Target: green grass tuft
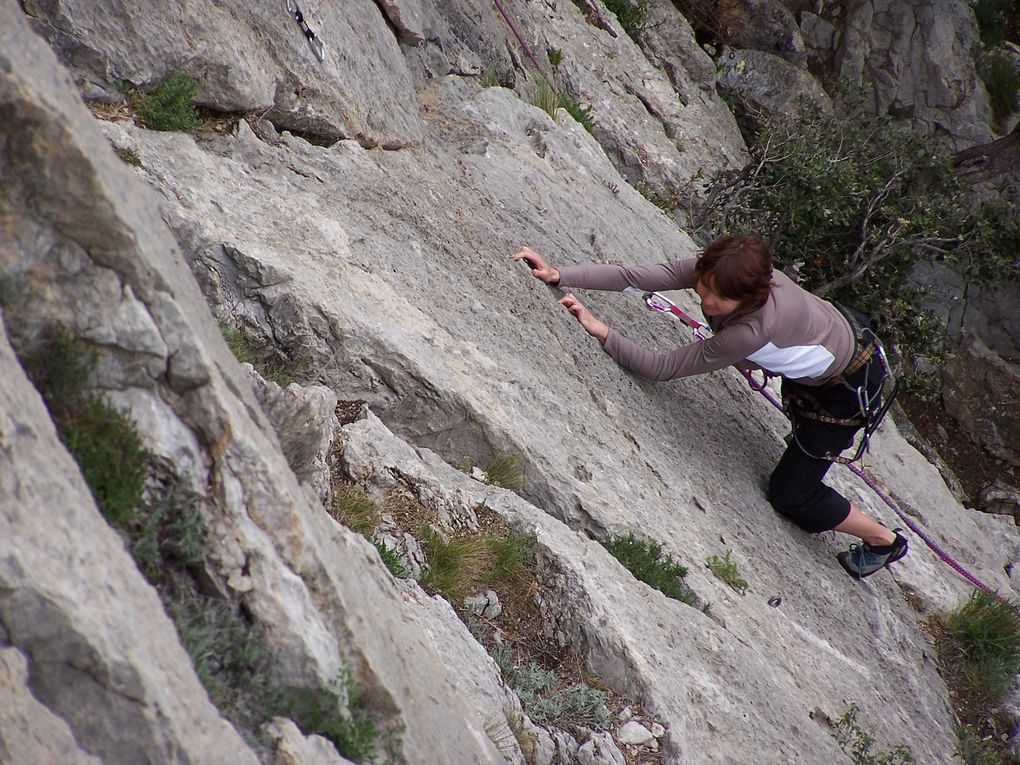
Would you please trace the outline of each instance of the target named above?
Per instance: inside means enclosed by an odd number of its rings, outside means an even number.
[[[534,87],[530,95],[530,103],[546,112],[555,120],[556,111],[560,106],[560,97],[546,81],[542,79]]]
[[[1012,687],[1013,677],[1020,672],[1020,617],[1016,614],[1016,602],[1006,602],[984,592],[976,591],[967,602],[947,616],[944,626],[944,640],[940,646],[940,655],[962,684],[962,692],[979,703],[993,705],[1004,697]]]
[[[748,582],[740,576],[737,566],[731,559],[731,551],[727,551],[723,557],[711,555],[706,559],[706,564],[713,574],[739,594],[744,595],[749,588]]]
[[[351,484],[340,484],[334,487],[333,503],[330,514],[339,523],[364,536],[369,536],[381,522],[381,512],[377,503],[361,488]]]
[[[657,589],[667,596],[698,608],[704,607],[693,591],[682,582],[687,573],[687,569],[663,551],[661,545],[655,542],[638,540],[631,532],[626,537],[614,536],[600,542],[613,556],[639,580]]]
[[[301,370],[301,365],[297,364],[281,352],[274,349],[265,343],[258,344],[242,331],[233,327],[226,318],[221,316],[216,319],[221,332],[228,347],[239,362],[251,364],[265,380],[273,382],[282,387],[287,387]]]
[[[486,484],[514,490],[520,489],[523,485],[524,479],[523,457],[520,453],[508,454],[495,455],[485,468]]]
[[[169,76],[133,99],[133,105],[140,121],[143,126],[153,130],[190,132],[202,123],[193,102],[198,90],[198,81],[183,74]]]
[[[478,534],[467,537],[445,537],[433,529],[426,526],[420,534],[422,546],[428,564],[419,584],[428,591],[441,593],[453,603],[461,603],[466,596],[499,583],[516,584],[527,579],[528,559],[533,547],[531,538],[513,534],[505,537],[489,533]]]

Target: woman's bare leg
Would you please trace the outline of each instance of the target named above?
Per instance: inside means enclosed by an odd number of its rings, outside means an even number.
[[[870,545],[877,546],[892,544],[897,537],[894,532],[867,515],[851,504],[849,514],[843,522],[836,526],[834,530],[857,536]]]

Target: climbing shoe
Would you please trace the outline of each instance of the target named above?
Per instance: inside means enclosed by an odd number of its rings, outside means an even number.
[[[904,557],[908,551],[908,540],[899,533],[903,529],[894,529],[896,539],[889,545],[874,546],[867,543],[851,544],[848,551],[839,553],[836,558],[846,571],[852,576],[859,579],[866,577]]]

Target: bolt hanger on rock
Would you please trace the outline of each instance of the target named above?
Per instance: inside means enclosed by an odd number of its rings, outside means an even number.
[[[287,11],[295,19],[307,41],[309,46],[320,63],[324,61],[324,46],[322,42],[308,24],[296,0],[285,0]]]

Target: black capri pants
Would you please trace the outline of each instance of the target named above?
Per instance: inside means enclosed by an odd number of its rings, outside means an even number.
[[[791,440],[769,479],[768,499],[775,511],[788,518],[806,532],[815,533],[831,530],[842,523],[849,515],[850,503],[846,498],[822,482],[833,462],[817,455],[836,455],[852,445],[854,436],[864,425],[846,426],[824,422],[799,415],[795,408],[791,413],[797,438]],[[828,414],[837,419],[848,419],[861,416],[855,389],[865,384],[870,394],[874,395],[883,384],[883,367],[876,353],[868,362],[846,380],[849,386],[838,384],[829,388],[804,386]],[[783,389],[796,384],[783,379]]]

